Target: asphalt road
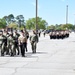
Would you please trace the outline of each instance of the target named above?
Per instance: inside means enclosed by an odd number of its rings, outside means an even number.
[[[56,40],[50,40],[48,35],[45,36],[47,37],[43,37],[43,35],[41,35],[41,37],[39,39],[39,43],[37,45],[37,52],[36,54],[32,54],[31,47],[29,40],[28,41],[28,52],[26,52],[26,57],[21,57],[20,55],[18,56],[10,57],[8,56],[0,57],[0,75],[75,75],[75,33],[71,33],[69,38],[66,38],[62,40],[60,39],[61,40],[54,39]]]

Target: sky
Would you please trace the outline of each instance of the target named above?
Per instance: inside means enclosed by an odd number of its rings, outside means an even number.
[[[61,24],[65,24],[66,22],[66,5],[68,5],[68,23],[74,24],[75,20],[75,8],[74,3],[75,5],[75,0],[38,0],[38,16],[47,21],[48,23],[48,25]],[[35,1],[37,0],[0,0],[0,18],[4,17],[5,16],[9,16],[7,15],[12,14],[16,17],[18,15],[23,15],[25,19],[25,20],[29,20],[27,19],[32,18],[36,16],[35,13],[36,13],[35,10],[36,9],[35,6]]]

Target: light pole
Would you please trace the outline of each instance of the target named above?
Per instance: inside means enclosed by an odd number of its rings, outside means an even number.
[[[38,20],[37,16],[38,12],[37,14],[38,10],[38,0],[36,0],[36,23],[35,28],[37,33],[38,31]]]
[[[75,24],[75,13],[74,15],[74,26]]]
[[[66,24],[68,24],[68,4],[66,7]]]

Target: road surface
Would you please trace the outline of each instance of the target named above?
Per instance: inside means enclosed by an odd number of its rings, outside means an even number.
[[[45,36],[47,37],[43,37],[43,35],[41,35],[40,39],[39,37],[39,42],[37,46],[37,52],[36,54],[32,54],[30,42],[28,40],[28,52],[26,52],[26,57],[17,56],[13,57],[6,56],[4,57],[0,57],[0,75],[75,75],[75,33],[71,33],[69,38],[66,38],[62,40],[60,39],[61,40],[54,39],[56,40],[50,40],[48,35]]]

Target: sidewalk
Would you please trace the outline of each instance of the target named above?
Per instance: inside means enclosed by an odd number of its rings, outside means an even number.
[[[36,54],[32,54],[30,42],[28,40],[28,52],[26,54],[27,57],[16,56],[14,57],[0,57],[0,75],[75,75],[75,33],[71,33],[70,37],[63,40],[59,39],[61,40],[50,40],[48,35],[45,36],[47,37],[43,37],[43,35],[41,35],[40,39],[39,37],[39,42],[37,46],[37,52]]]

